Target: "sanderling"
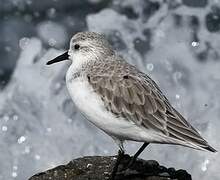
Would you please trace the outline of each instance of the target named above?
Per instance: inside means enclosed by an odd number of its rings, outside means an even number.
[[[124,152],[123,141],[128,140],[139,141],[144,143],[134,156],[130,164],[131,164],[145,148],[150,143],[172,144],[185,146],[200,150],[205,149],[214,152],[216,152],[185,119],[182,115],[173,108],[158,86],[149,76],[144,73],[139,71],[136,67],[128,63],[114,51],[109,43],[102,34],[91,32],[81,32],[74,35],[70,42],[70,49],[63,54],[48,62],[47,65],[69,59],[72,63],[66,74],[66,82],[68,90],[74,102],[78,108],[87,118],[91,122],[101,129],[113,138],[119,147],[118,159],[113,170],[112,178],[113,180],[120,160]]]

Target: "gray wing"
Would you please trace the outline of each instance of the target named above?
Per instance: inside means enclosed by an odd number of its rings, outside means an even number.
[[[184,119],[182,115],[175,110],[170,104],[167,99],[162,93],[156,83],[145,74],[140,72],[133,66],[125,62],[118,61],[116,65],[108,64],[104,65],[99,69],[96,68],[92,73],[88,74],[89,82],[94,89],[94,91],[100,95],[104,103],[106,108],[117,116],[122,116],[129,121],[131,121],[138,125],[162,134],[174,140],[173,143],[177,140],[181,142],[189,142],[203,148],[212,151],[216,151],[208,145],[208,144],[192,126]]]

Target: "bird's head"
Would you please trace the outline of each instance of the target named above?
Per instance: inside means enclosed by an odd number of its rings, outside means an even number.
[[[47,65],[66,60],[76,61],[80,61],[82,63],[86,61],[101,60],[105,60],[105,58],[114,54],[114,52],[111,46],[104,36],[98,33],[92,32],[79,32],[72,37],[70,41],[70,45],[69,50],[52,60],[47,62]]]

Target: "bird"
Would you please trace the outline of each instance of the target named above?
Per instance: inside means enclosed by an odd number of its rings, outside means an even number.
[[[125,150],[123,145],[125,141],[132,141],[143,142],[143,144],[133,157],[129,164],[132,165],[141,152],[151,143],[180,145],[195,149],[216,152],[198,132],[171,104],[154,80],[145,73],[141,71],[135,66],[130,64],[112,48],[112,46],[104,35],[96,32],[77,32],[71,39],[69,50],[46,63],[49,65],[66,60],[72,61],[66,73],[66,82],[67,88],[72,99],[78,109],[89,121],[109,135],[115,141],[119,148],[117,159],[110,178],[114,179],[117,172],[118,166],[124,154]]]

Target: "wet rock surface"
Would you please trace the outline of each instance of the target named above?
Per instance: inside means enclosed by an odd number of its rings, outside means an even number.
[[[66,165],[62,165],[41,173],[32,176],[29,180],[51,180],[49,179],[58,180],[100,180],[109,179],[112,170],[116,160],[116,157],[91,156],[87,157],[80,158],[73,160]],[[174,180],[191,180],[191,175],[184,170],[180,169],[181,170],[175,170],[175,168],[167,168],[160,165],[157,161],[153,160],[146,160],[138,159],[131,168],[124,170],[126,166],[131,158],[127,155],[125,155],[120,164],[118,170],[115,180]]]

